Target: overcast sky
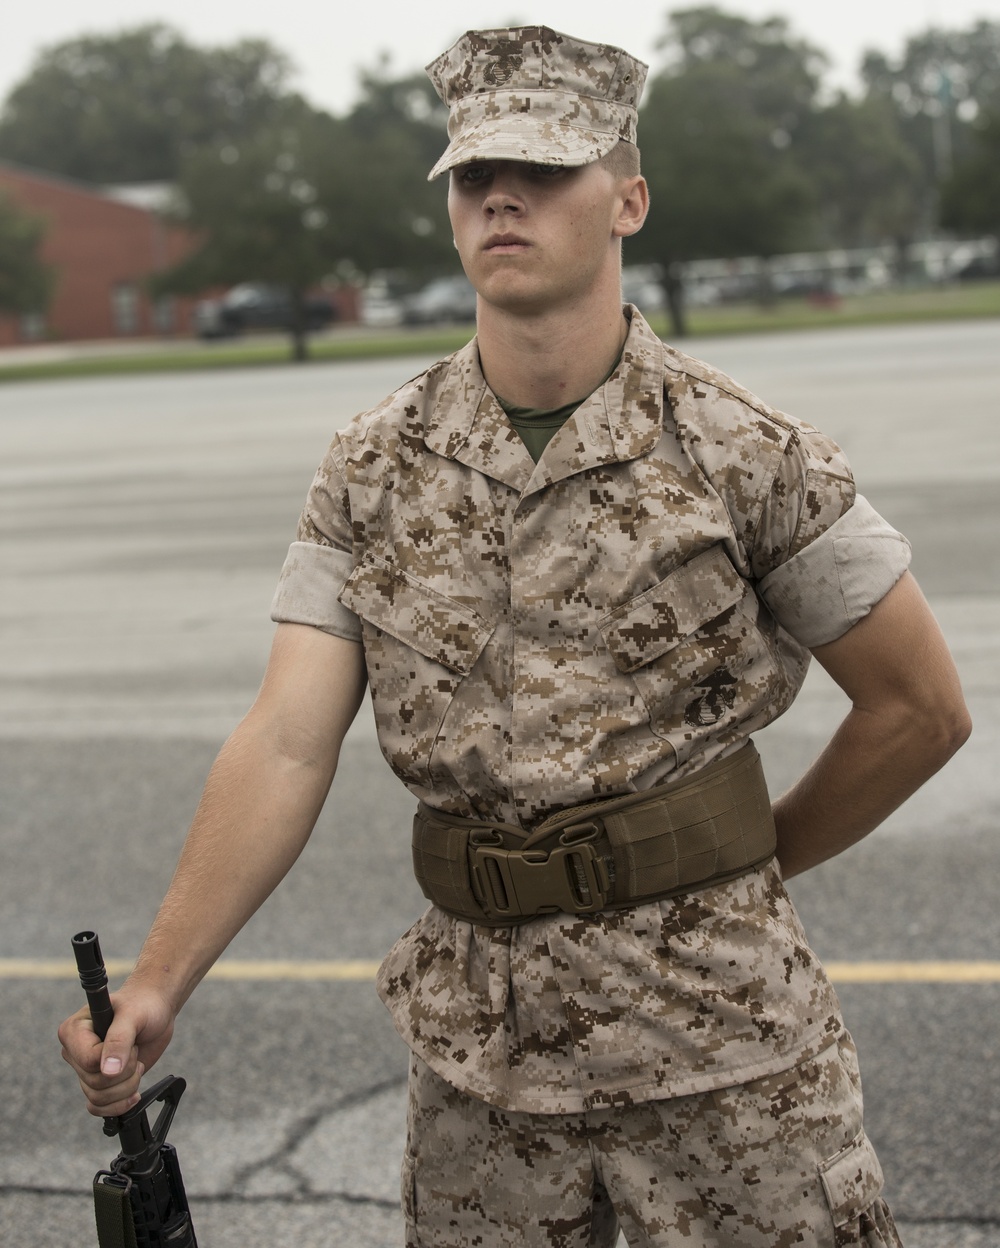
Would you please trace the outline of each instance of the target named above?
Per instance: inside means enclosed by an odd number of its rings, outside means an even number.
[[[356,97],[357,69],[374,65],[382,52],[389,52],[394,73],[421,68],[466,29],[519,24],[545,24],[588,40],[615,43],[656,67],[656,45],[665,28],[665,13],[693,6],[696,0],[673,4],[634,0],[622,7],[609,0],[550,0],[546,3],[415,0],[217,0],[86,0],[5,0],[0,35],[0,101],[28,71],[40,47],[90,32],[110,33],[148,21],[165,21],[202,46],[230,43],[242,37],[264,36],[291,56],[300,73],[296,85],[314,103],[339,114],[347,111]],[[908,36],[934,25],[963,29],[980,17],[1000,22],[1000,0],[717,0],[721,9],[756,19],[776,15],[787,17],[796,33],[824,49],[832,59],[831,83],[851,88],[863,50],[873,47],[895,57]]]

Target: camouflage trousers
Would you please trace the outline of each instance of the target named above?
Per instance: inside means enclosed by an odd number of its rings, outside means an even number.
[[[846,1032],[817,1056],[795,1068],[742,1085],[676,1099],[567,1115],[505,1112],[455,1090],[414,1057],[411,1066],[407,1148],[403,1166],[402,1196],[409,1248],[614,1248],[621,1228],[631,1248],[781,1248],[902,1247],[891,1215],[881,1196],[882,1170],[862,1127],[861,1095],[854,1044]]]

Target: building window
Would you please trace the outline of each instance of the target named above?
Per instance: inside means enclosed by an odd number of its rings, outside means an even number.
[[[156,332],[162,334],[170,334],[176,327],[177,320],[176,309],[176,298],[171,295],[162,295],[157,298],[153,305],[153,322]]]
[[[137,333],[139,329],[139,288],[133,283],[119,283],[112,288],[111,296],[113,325],[116,333],[123,335],[129,335]]]
[[[44,314],[40,312],[31,312],[21,314],[19,328],[21,341],[34,342],[43,340],[47,335],[46,319]]]

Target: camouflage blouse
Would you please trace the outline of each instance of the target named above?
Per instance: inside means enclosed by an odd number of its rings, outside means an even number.
[[[314,480],[275,598],[273,619],[309,624],[363,643],[381,751],[413,795],[442,810],[532,826],[554,810],[602,797],[667,784],[736,749],[789,706],[804,680],[810,648],[841,636],[889,590],[908,565],[909,545],[858,494],[840,448],[816,430],[763,404],[724,375],[663,345],[633,308],[619,368],[571,416],[535,464],[483,379],[475,341],[414,379],[336,436]],[[841,1028],[835,995],[805,939],[775,865],[730,884],[612,914],[544,917],[512,929],[487,929],[454,920],[433,907],[393,948],[382,967],[378,987],[410,1047],[449,1082],[499,1106],[534,1112],[567,1112],[724,1086],[785,1068],[831,1040]]]

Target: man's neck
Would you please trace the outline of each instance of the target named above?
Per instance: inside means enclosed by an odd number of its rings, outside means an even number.
[[[477,331],[481,366],[489,387],[507,402],[522,408],[553,410],[588,396],[603,382],[621,352],[628,328],[619,298],[604,300],[596,310],[592,303],[586,315],[567,316],[564,311],[535,315],[514,315],[480,303]]]

